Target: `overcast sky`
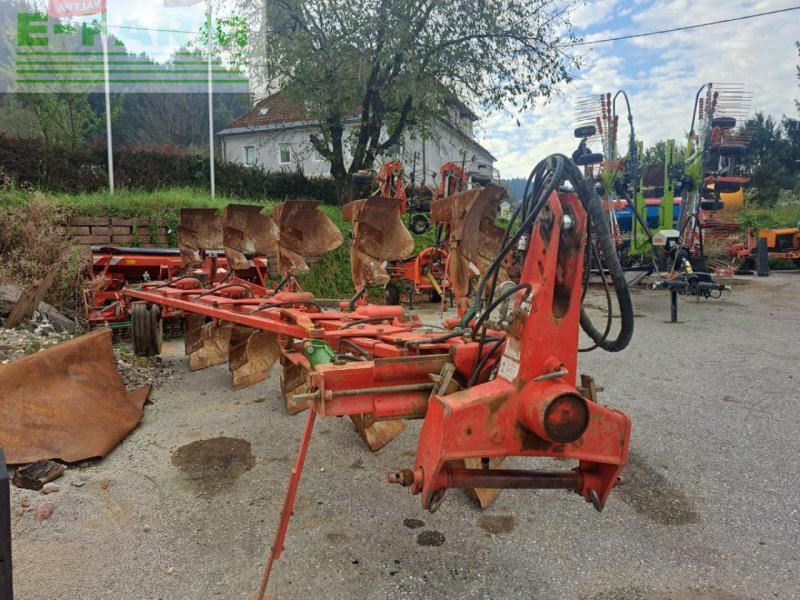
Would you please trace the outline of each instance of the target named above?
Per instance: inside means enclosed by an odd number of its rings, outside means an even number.
[[[800,39],[800,11],[687,31],[576,48],[584,64],[575,81],[561,90],[561,97],[526,114],[500,113],[484,116],[478,131],[480,141],[498,158],[498,166],[504,177],[524,176],[545,155],[554,152],[571,153],[576,143],[571,134],[574,117],[573,102],[579,97],[624,89],[630,94],[637,135],[647,146],[662,138],[683,138],[691,120],[695,92],[705,81],[742,83],[754,94],[752,108],[778,116],[788,114],[797,117],[794,99],[800,98],[795,66],[800,63],[794,41]],[[576,7],[571,20],[586,41],[696,24],[796,6],[797,0],[673,0],[591,0]],[[205,2],[186,8],[164,9],[162,0],[109,0],[109,24],[136,24],[155,28],[197,31],[203,21]],[[178,33],[163,34],[118,29],[114,30],[131,50],[143,50],[160,59],[192,36]],[[620,125],[620,137],[627,135],[624,123]]]

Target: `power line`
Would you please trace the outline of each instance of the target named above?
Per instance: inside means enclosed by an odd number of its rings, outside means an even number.
[[[800,6],[787,8],[733,18],[674,28],[643,33],[615,37],[598,40],[575,42],[564,46],[574,46],[591,45],[631,39],[651,36],[682,31],[706,27],[727,23],[739,21],[777,14],[791,11],[800,10]]]

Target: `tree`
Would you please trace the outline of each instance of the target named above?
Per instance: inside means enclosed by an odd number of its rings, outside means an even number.
[[[547,99],[562,83],[570,80],[570,68],[578,65],[562,51],[562,33],[572,40],[565,3],[554,0],[465,0],[456,3],[442,0],[367,0],[355,3],[349,0],[237,0],[242,24],[251,26],[248,59],[251,75],[278,86],[293,100],[305,106],[310,120],[318,124],[308,142],[331,163],[331,174],[343,192],[353,172],[372,167],[378,157],[400,142],[410,127],[419,135],[429,135],[435,120],[448,117],[448,100],[464,99],[490,111],[512,106],[522,110],[532,108],[539,99]],[[345,135],[347,120],[355,120],[355,128],[349,140]],[[345,145],[349,143],[352,163],[345,165]],[[229,32],[228,41],[242,38]]]
[[[758,111],[755,116],[746,123],[746,131],[750,137],[747,152],[740,162],[741,173],[750,178],[750,187],[754,191],[753,202],[765,206],[770,206],[777,200],[780,190],[793,189],[797,184],[800,168],[795,159],[795,140],[791,133],[792,121],[785,118],[781,121]]]

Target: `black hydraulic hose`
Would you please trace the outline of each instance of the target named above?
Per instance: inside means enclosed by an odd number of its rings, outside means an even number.
[[[262,305],[254,309],[251,314],[273,308],[279,308],[289,306],[294,306],[298,305],[305,306],[310,306],[317,309],[318,312],[323,312],[322,307],[317,303],[313,301],[286,301],[270,304]]]
[[[351,340],[346,338],[341,338],[339,342],[339,351],[341,354],[342,346],[347,346],[354,350],[361,356],[366,360],[372,360],[373,356],[363,348]]]
[[[348,308],[351,313],[356,309],[356,304],[360,298],[364,296],[367,293],[368,289],[365,285],[357,291],[355,295],[351,298],[348,304]]]
[[[481,372],[503,344],[505,344],[506,338],[504,337],[497,340],[494,346],[492,346],[485,356],[483,356],[477,364],[469,381],[467,387],[471,387],[476,384]],[[480,358],[480,353],[478,355]]]
[[[493,311],[499,307],[503,302],[510,299],[518,292],[522,290],[527,290],[521,301],[524,301],[530,294],[532,290],[532,285],[528,283],[524,283],[515,286],[504,293],[488,307],[478,320],[473,330],[473,341],[475,338],[475,333],[481,329]]]
[[[248,293],[250,298],[254,298],[254,294],[251,288],[245,284],[234,283],[222,285],[213,288],[206,292],[194,298],[195,301],[207,296],[212,295],[222,290],[232,288],[240,288]]]
[[[366,318],[349,322],[341,326],[338,330],[343,330],[348,329],[354,326],[365,324],[374,323],[385,321],[391,321],[396,317],[390,316],[381,316],[379,317],[374,317]]]
[[[609,229],[604,226],[596,226],[595,230],[599,244],[599,253],[605,259],[615,290],[620,310],[621,322],[620,332],[615,340],[609,341],[604,334],[595,327],[586,311],[582,307],[580,322],[583,330],[599,348],[609,352],[618,352],[627,347],[632,338],[634,327],[634,313],[629,289]],[[597,224],[604,224],[605,216],[594,186],[585,181],[576,165],[566,158],[565,165],[568,177],[584,207],[590,220]]]

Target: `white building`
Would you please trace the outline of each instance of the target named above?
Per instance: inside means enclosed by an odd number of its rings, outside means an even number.
[[[309,176],[330,176],[330,164],[315,151],[309,141],[310,135],[318,131],[314,121],[308,119],[303,108],[289,101],[281,91],[257,102],[252,110],[230,124],[218,134],[222,144],[222,159],[242,164],[257,165],[268,171],[302,171]],[[455,101],[448,104],[449,119],[438,122],[430,139],[422,140],[412,132],[406,132],[404,142],[392,152],[379,159],[399,159],[406,166],[406,176],[410,179],[413,175],[415,182],[432,184],[442,164],[453,161],[473,170],[481,165],[492,170],[496,158],[474,139],[473,126],[478,117],[463,103]],[[351,159],[347,138],[358,127],[359,117],[354,115],[345,120],[344,146],[346,167]]]

